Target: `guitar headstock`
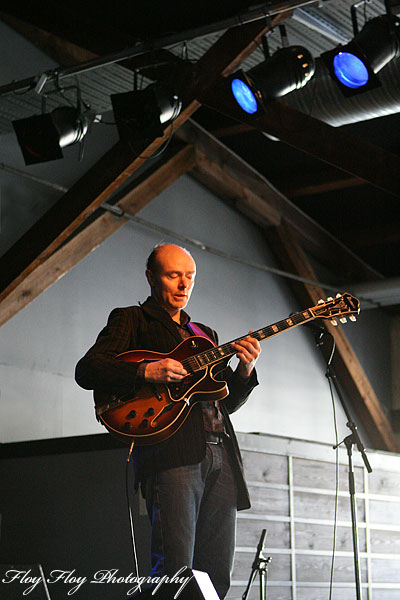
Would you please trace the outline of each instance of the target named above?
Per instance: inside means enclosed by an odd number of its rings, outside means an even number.
[[[332,324],[336,326],[338,324],[336,319],[339,319],[341,323],[345,323],[347,321],[346,316],[349,316],[349,320],[356,321],[356,316],[360,311],[360,301],[349,293],[344,293],[342,294],[337,294],[336,298],[328,297],[325,301],[321,299],[316,306],[309,309],[313,316],[313,317],[318,318],[330,319]]]

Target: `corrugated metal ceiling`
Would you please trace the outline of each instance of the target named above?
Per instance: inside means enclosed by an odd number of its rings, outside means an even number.
[[[339,43],[351,39],[353,35],[350,12],[353,0],[331,0],[321,3],[321,7],[298,9],[286,23],[289,44],[298,44],[306,46],[315,57]],[[110,94],[132,90],[133,84],[133,72],[117,64],[113,64],[80,74],[62,82],[62,88],[74,86],[79,82],[82,98],[96,113],[104,113],[111,109]],[[10,121],[42,113],[42,97],[32,90],[24,93],[14,93],[0,98],[0,134],[13,130]],[[197,61],[223,32],[203,36],[187,42],[188,59]],[[69,102],[75,103],[76,90],[70,89],[63,92],[52,93],[46,97],[46,112]],[[383,1],[377,0],[366,4],[359,11],[360,26],[369,19],[385,12]],[[259,48],[242,64],[245,71],[264,59],[263,51]],[[276,29],[269,36],[268,41],[272,53],[281,46],[280,30]],[[182,43],[169,50],[179,55],[182,51]]]

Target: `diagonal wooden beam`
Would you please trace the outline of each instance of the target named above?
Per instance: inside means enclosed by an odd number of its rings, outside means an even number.
[[[18,2],[11,2],[6,0],[1,3],[0,18],[27,38],[31,37],[31,42],[35,44],[40,40],[46,42],[41,36],[37,37],[35,30],[43,32],[72,44],[83,51],[92,51],[95,55],[113,52],[122,47],[131,47],[136,43],[136,38],[116,27],[110,22],[104,23],[94,15],[90,18],[71,7],[69,3],[58,3],[56,7],[53,2],[43,0],[37,4],[33,4],[28,0],[18,0]]]
[[[399,453],[399,448],[396,438],[389,421],[357,357],[342,328],[333,326],[329,322],[325,322],[325,326],[335,339],[336,347],[333,363],[332,363],[340,382],[363,424],[370,439],[376,448]],[[284,268],[305,278],[317,280],[315,273],[302,249],[297,242],[291,228],[283,222],[279,227],[266,230],[266,237],[280,263]],[[323,289],[310,285],[292,281],[291,285],[302,306],[308,306],[310,302],[315,305],[320,298],[325,296]]]
[[[37,267],[41,264],[106,200],[170,137],[169,126],[163,136],[149,142],[141,141],[128,147],[119,142],[67,192],[0,260],[0,302]],[[178,129],[197,109],[201,105],[197,99],[205,89],[210,89],[221,76],[232,72],[243,59],[253,51],[264,33],[271,27],[287,17],[289,13],[277,15],[268,25],[263,19],[244,26],[230,29],[209,49],[198,63],[193,78],[188,80],[186,73],[181,85],[181,89],[184,108],[173,124],[174,130]]]
[[[94,250],[106,239],[124,225],[128,221],[123,217],[117,218],[109,212],[98,211],[97,218],[73,236],[25,278],[2,302],[0,314],[0,326],[4,324],[39,295],[67,273],[81,260]],[[115,205],[131,214],[137,214],[164,190],[185,173],[191,170],[195,163],[195,154],[192,146],[179,146],[173,150],[151,174],[124,195]]]
[[[56,61],[61,67],[75,66],[89,61],[99,57],[99,54],[94,52],[90,49],[90,40],[85,37],[85,47],[80,46],[63,37],[54,34],[36,25],[18,18],[11,14],[0,12],[0,18],[3,21],[45,53]],[[122,66],[133,71],[138,69],[160,64],[176,65],[185,62],[168,50],[160,49],[147,52],[131,59],[127,59],[121,62]],[[124,45],[134,45],[135,39],[131,37],[124,40],[119,37],[119,45],[124,41]]]
[[[88,61],[96,57],[96,54],[69,41],[53,34],[35,25],[18,18],[11,14],[0,12],[0,19],[44,52],[62,66],[70,66]]]
[[[305,177],[293,178],[289,181],[278,182],[277,185],[282,192],[290,198],[297,198],[307,196],[317,195],[363,185],[365,185],[366,182],[358,177],[347,176],[343,173],[333,174],[330,172],[322,172],[317,173],[313,173]]]
[[[331,269],[335,273],[339,273],[338,280],[371,280],[380,279],[380,275],[329,233],[304,213],[281,193],[263,176],[230,149],[191,119],[178,131],[178,136],[187,143],[193,144],[196,150],[196,166],[193,172],[194,177],[244,213],[258,225],[277,224],[277,219],[284,219],[291,225],[303,247]]]
[[[276,101],[267,103],[265,113],[257,116],[246,115],[232,99],[229,89],[225,82],[221,81],[219,86],[214,90],[212,95],[204,95],[201,99],[203,103],[231,118],[261,132],[266,133],[295,148],[305,152],[382,190],[391,194],[396,197],[400,197],[400,157],[365,140],[361,140],[350,134]]]

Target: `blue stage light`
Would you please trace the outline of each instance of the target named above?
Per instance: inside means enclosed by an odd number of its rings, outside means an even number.
[[[336,77],[344,86],[354,89],[360,88],[366,85],[369,80],[369,75],[367,67],[360,58],[349,52],[340,52],[333,58],[333,66]]]
[[[232,92],[236,100],[239,105],[246,113],[251,114],[256,113],[258,109],[258,105],[255,96],[250,88],[242,79],[234,78],[231,83]]]
[[[375,89],[381,85],[377,74],[382,69],[392,60],[400,56],[400,19],[396,16],[388,14],[376,17],[366,22],[360,32],[355,26],[355,37],[348,44],[339,46],[322,54],[321,57],[329,71],[330,76],[339,87],[344,96],[349,97]]]

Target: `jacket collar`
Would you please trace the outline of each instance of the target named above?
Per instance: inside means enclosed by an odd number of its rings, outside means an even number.
[[[162,322],[180,343],[181,339],[177,329],[176,324],[173,320],[169,314],[157,300],[153,297],[149,296],[144,303],[140,304],[142,310],[146,313],[151,317]],[[186,326],[190,321],[190,316],[186,312],[182,310],[181,313],[181,323]]]

